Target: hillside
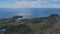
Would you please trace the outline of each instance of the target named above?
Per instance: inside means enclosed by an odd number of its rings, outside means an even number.
[[[47,17],[33,18],[32,19],[18,19],[18,18],[22,18],[20,16],[15,16],[13,18],[8,18],[8,19],[6,18],[6,19],[0,19],[1,24],[0,24],[0,28],[3,28],[4,27],[7,30],[4,32],[4,34],[60,34],[60,16],[56,14],[53,14]],[[16,18],[17,17],[17,18]],[[14,18],[14,19],[13,18]],[[3,23],[2,23],[3,22]]]

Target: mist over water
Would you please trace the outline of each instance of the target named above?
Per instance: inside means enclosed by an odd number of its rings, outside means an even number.
[[[45,17],[50,15],[51,14],[56,14],[60,15],[59,11],[60,13],[60,9],[58,8],[0,8],[0,18],[8,18],[12,17],[16,15],[23,16],[25,18],[32,18],[41,17]]]

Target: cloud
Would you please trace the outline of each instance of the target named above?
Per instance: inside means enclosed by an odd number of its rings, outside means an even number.
[[[0,7],[1,7],[5,8],[3,7],[7,8],[5,7],[10,8],[17,8],[28,7],[33,7],[40,6],[40,3],[38,2],[33,2],[24,1],[20,2],[16,2],[11,4],[1,4]]]
[[[60,0],[51,0],[55,2],[60,2]]]
[[[16,1],[13,0],[12,2],[8,3],[0,3],[0,8],[36,8],[34,7],[39,8],[60,8],[60,4],[52,4],[53,2],[52,1],[56,2],[54,1],[60,1],[58,0],[52,0],[51,2],[48,0],[42,0],[30,1],[24,0],[26,1],[20,1],[14,0]]]
[[[1,4],[0,2],[0,8],[23,8],[30,7],[28,8],[33,7],[40,7],[44,4],[47,3],[47,0],[43,1],[44,0],[40,0],[32,1],[34,0],[30,1],[26,1],[28,0],[23,1],[19,1],[15,0],[16,1],[13,3],[3,3]],[[12,0],[10,0],[10,1],[11,1]],[[13,0],[13,1],[14,1],[14,0]]]
[[[25,2],[19,2],[15,3],[18,5],[25,6],[36,6],[41,4],[38,2],[29,2],[23,1]]]

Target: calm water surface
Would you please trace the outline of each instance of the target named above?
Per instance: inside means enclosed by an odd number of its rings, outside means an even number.
[[[1,29],[0,32],[0,34],[4,34],[3,33],[5,30],[6,29]]]

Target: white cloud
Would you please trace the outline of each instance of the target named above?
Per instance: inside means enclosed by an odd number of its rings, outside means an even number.
[[[10,4],[8,3],[4,4],[6,3],[2,4],[4,3],[0,4],[0,8],[23,8],[30,7],[28,8],[33,7],[40,7],[45,3],[47,3],[47,0],[46,1],[40,0],[36,0],[38,1],[31,1],[33,2],[25,1],[15,2]]]
[[[33,6],[40,5],[40,3],[38,2],[29,2],[23,1],[25,2],[17,2],[16,5],[27,6]]]
[[[43,7],[48,8],[60,8],[60,5],[55,5],[57,4],[53,5],[55,4],[49,4],[49,1],[47,0],[36,0],[38,1],[27,2],[29,1],[24,1],[11,3],[10,4],[8,3],[4,4],[6,3],[0,3],[0,8],[36,8],[34,7],[39,8],[45,8]],[[58,0],[52,0],[55,1],[60,1]]]
[[[51,1],[58,2],[60,1],[60,0],[53,0]]]

